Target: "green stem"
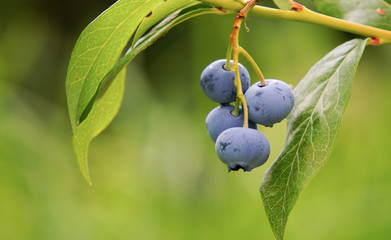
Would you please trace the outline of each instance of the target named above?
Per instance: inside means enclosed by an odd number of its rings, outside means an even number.
[[[249,61],[253,68],[256,72],[259,78],[259,80],[262,86],[268,85],[266,84],[265,79],[260,69],[254,60],[251,56],[246,50],[241,47],[239,49],[240,54],[241,54]]]
[[[316,24],[330,27],[335,29],[360,35],[370,37],[376,38],[379,40],[379,44],[387,43],[391,43],[391,31],[351,22],[314,12],[303,6],[302,10],[298,11],[285,11],[256,5],[251,11],[251,16],[256,16],[269,18],[280,19],[303,22]]]
[[[241,101],[243,105],[243,109],[244,119],[243,127],[248,128],[248,112],[246,100],[244,96],[241,83],[239,70],[238,63],[238,59],[240,51],[239,40],[239,34],[242,22],[247,16],[249,12],[254,6],[258,0],[249,0],[245,6],[240,10],[235,19],[233,29],[230,38],[230,45],[228,49],[232,48],[232,52],[233,62],[231,66],[231,71],[235,73],[235,85],[237,92],[237,99],[235,109],[237,111],[239,110],[240,102]]]
[[[300,9],[292,10],[288,11],[256,5],[251,9],[250,14],[254,16],[276,19],[280,19],[294,21],[310,23],[326,26],[335,29],[367,37],[375,38],[379,40],[377,45],[387,43],[391,43],[391,31],[356,23],[332,17],[312,11],[301,5]],[[241,4],[240,1],[228,0],[200,0],[201,2],[205,2],[216,6],[221,7],[229,13],[236,12],[245,7],[245,4]]]
[[[238,97],[235,102],[235,107],[233,111],[232,110],[232,115],[237,116],[239,116],[240,112],[240,109],[241,101]]]
[[[248,128],[248,112],[247,103],[241,88],[240,86],[240,93],[238,88],[238,92],[237,99],[240,99],[241,103],[242,101],[243,109],[244,121],[243,126],[244,128]],[[235,74],[235,82],[237,78],[240,83],[240,75],[239,71],[236,71]]]

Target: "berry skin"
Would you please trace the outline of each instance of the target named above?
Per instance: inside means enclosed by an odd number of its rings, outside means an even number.
[[[215,108],[207,115],[206,120],[206,125],[207,131],[212,140],[216,142],[217,137],[224,131],[229,128],[236,127],[243,127],[244,117],[242,110],[240,109],[238,117],[231,114],[235,107],[232,105],[224,105]],[[257,125],[249,120],[248,126],[253,129],[257,129]]]
[[[206,67],[203,71],[201,75],[200,80],[201,87],[204,93],[212,100],[218,103],[227,104],[236,101],[236,87],[234,86],[235,76],[234,72],[225,69],[224,67],[226,63],[226,59],[221,59],[213,62]],[[243,65],[239,63],[239,70],[243,93],[247,90],[250,84],[250,78],[249,74],[247,70]],[[231,64],[233,62],[231,59]]]
[[[268,127],[272,127],[276,123],[280,122],[285,119],[292,109],[294,104],[294,97],[293,92],[290,86],[284,82],[279,80],[271,79],[266,80],[267,85],[263,86],[258,82],[254,84],[247,90],[245,94],[245,98],[247,102],[249,115],[249,119],[254,122]]]
[[[233,170],[235,171],[242,169],[245,171],[250,171],[254,168],[260,166],[266,162],[269,156],[270,152],[270,146],[268,141],[266,137],[260,132],[254,129],[238,127],[234,127],[226,130],[220,134],[216,141],[215,145],[215,149],[219,159],[227,165],[229,171]]]

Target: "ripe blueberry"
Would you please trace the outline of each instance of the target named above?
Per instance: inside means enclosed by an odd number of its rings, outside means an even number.
[[[224,68],[226,61],[225,59],[221,59],[213,62],[206,67],[203,71],[201,75],[200,80],[201,87],[204,93],[212,100],[219,103],[226,104],[236,101],[236,87],[234,86],[235,76],[234,72],[231,71]],[[239,63],[239,70],[243,93],[248,89],[250,82],[250,78],[249,74],[247,70],[243,65]],[[231,62],[232,65],[232,59]]]
[[[274,123],[277,123],[283,120],[290,112],[294,104],[294,96],[291,87],[283,81],[272,79],[267,79],[266,81],[267,85],[263,86],[258,82],[254,84],[247,90],[245,94],[245,98],[247,102],[249,115],[249,119],[254,122],[268,127],[272,127]]]
[[[260,166],[265,163],[269,156],[270,152],[270,146],[268,141],[266,137],[260,132],[254,129],[238,127],[234,127],[226,130],[220,134],[216,141],[215,145],[215,149],[219,159],[227,165],[229,171],[233,170],[235,171],[242,169],[245,171],[250,171],[254,168]]]
[[[216,142],[217,137],[225,130],[229,128],[236,127],[243,127],[244,117],[242,110],[240,109],[238,117],[232,114],[235,107],[231,105],[224,105],[215,108],[207,115],[206,120],[206,125],[207,131],[212,140]],[[249,120],[248,124],[249,128],[257,129],[257,125]]]

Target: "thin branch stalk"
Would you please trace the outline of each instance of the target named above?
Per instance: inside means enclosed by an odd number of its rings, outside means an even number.
[[[386,30],[365,25],[351,22],[321,14],[310,10],[303,6],[302,10],[296,11],[285,11],[277,9],[260,6],[254,6],[250,13],[253,16],[265,17],[266,18],[280,19],[317,24],[343,31],[368,37],[375,38],[379,40],[379,44],[391,43],[391,31]]]

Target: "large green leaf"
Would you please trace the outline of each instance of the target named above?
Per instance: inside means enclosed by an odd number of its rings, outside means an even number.
[[[141,21],[161,0],[146,0],[142,1],[136,0],[122,0],[117,2],[104,12],[90,24],[86,27],[79,37],[72,53],[68,69],[66,81],[66,91],[70,118],[73,130],[76,128],[85,109],[95,95],[101,81],[106,74],[116,63],[127,43]]]
[[[129,50],[124,56],[109,69],[107,70],[105,75],[101,77],[100,81],[86,108],[89,111],[84,111],[82,122],[74,126],[74,136],[73,138],[74,148],[81,171],[86,180],[91,184],[91,181],[88,168],[88,147],[93,138],[97,136],[100,132],[104,130],[116,115],[121,104],[124,89],[125,71],[125,66],[138,54],[150,45],[170,29],[176,25],[190,18],[201,14],[210,13],[222,14],[220,11],[208,5],[202,4],[198,4],[173,12],[167,17],[161,20],[161,22],[155,26],[136,42],[134,47]],[[96,38],[100,38],[97,34]]]
[[[325,14],[353,22],[389,30],[391,30],[391,0],[348,0],[350,1],[342,0],[316,0],[315,3],[319,11]]]
[[[260,188],[266,213],[274,233],[277,239],[283,239],[284,232],[288,217],[298,198],[300,193],[305,186],[326,162],[336,138],[343,113],[349,100],[352,82],[358,63],[366,45],[366,40],[354,39],[334,49],[315,65],[311,69],[294,90],[295,100],[294,108],[288,117],[288,133],[284,147],[280,155],[266,173]]]

